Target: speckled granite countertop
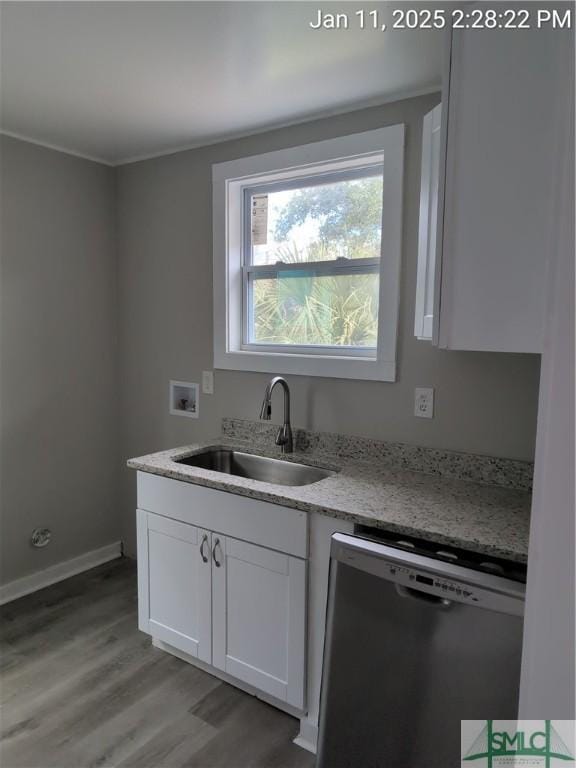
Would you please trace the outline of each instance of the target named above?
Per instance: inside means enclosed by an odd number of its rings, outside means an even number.
[[[527,561],[531,493],[528,489],[531,478],[531,464],[429,449],[338,436],[345,444],[327,441],[335,453],[328,451],[316,441],[313,451],[305,438],[315,433],[296,434],[296,451],[285,459],[339,470],[337,474],[307,486],[286,486],[267,483],[176,463],[180,459],[216,446],[234,447],[244,452],[279,457],[272,440],[274,427],[250,428],[253,423],[225,419],[222,437],[214,440],[128,460],[128,466],[134,469],[274,503],[304,511],[335,517],[519,562]],[[493,479],[495,471],[501,485],[483,484],[482,480]],[[373,454],[369,450],[369,442],[374,444]],[[461,478],[472,476],[480,482]],[[410,468],[416,464],[420,471]]]

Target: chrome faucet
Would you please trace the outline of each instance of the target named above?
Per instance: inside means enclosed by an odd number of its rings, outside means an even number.
[[[282,386],[284,394],[284,420],[283,424],[279,429],[275,441],[276,445],[280,446],[282,453],[291,453],[293,450],[293,439],[290,421],[290,392],[289,387],[284,377],[276,376],[267,385],[260,413],[260,419],[265,420],[270,420],[272,411],[271,400],[272,393],[277,383]]]

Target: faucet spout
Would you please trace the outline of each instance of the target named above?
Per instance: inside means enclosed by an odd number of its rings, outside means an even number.
[[[270,399],[265,396],[261,407],[260,418],[261,420],[265,420],[269,421],[271,418],[271,403]]]
[[[293,450],[293,439],[290,421],[290,392],[289,387],[286,381],[283,377],[277,376],[270,381],[266,388],[260,414],[260,418],[264,420],[270,420],[272,411],[271,400],[273,390],[278,384],[282,387],[284,395],[284,415],[283,424],[279,429],[276,437],[275,444],[281,447],[282,453],[291,453]]]

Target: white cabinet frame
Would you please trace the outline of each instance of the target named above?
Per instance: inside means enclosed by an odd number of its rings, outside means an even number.
[[[423,121],[422,138],[421,182],[419,223],[418,258],[414,335],[421,340],[433,340],[433,327],[437,232],[439,183],[441,139],[441,122],[442,106],[439,104],[426,114]]]

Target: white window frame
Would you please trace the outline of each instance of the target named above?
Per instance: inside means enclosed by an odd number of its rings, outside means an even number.
[[[213,165],[213,262],[214,316],[214,367],[218,369],[239,370],[341,378],[396,381],[396,353],[400,280],[404,138],[404,125],[398,124],[375,130]],[[383,202],[378,325],[378,343],[376,348],[333,348],[295,347],[284,345],[246,344],[243,307],[246,299],[244,292],[243,254],[246,240],[246,223],[243,215],[245,189],[273,182],[300,179],[324,173],[334,173],[370,167],[383,162]]]
[[[363,162],[360,167],[323,173],[312,172],[310,176],[289,181],[278,180],[267,184],[248,185],[243,188],[243,250],[242,281],[243,285],[242,340],[241,350],[259,353],[264,352],[275,354],[287,353],[313,356],[376,357],[376,346],[370,346],[270,344],[250,340],[251,298],[250,281],[259,277],[275,278],[288,271],[292,275],[299,271],[325,276],[380,273],[380,257],[330,260],[318,262],[254,265],[247,258],[252,249],[251,234],[251,216],[250,199],[252,195],[265,192],[272,193],[276,190],[317,186],[322,184],[383,175],[383,156],[380,152],[370,166]]]

